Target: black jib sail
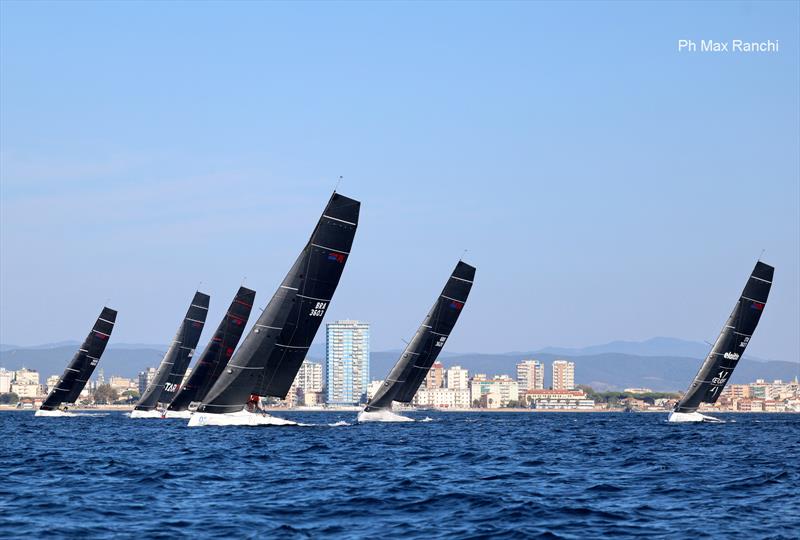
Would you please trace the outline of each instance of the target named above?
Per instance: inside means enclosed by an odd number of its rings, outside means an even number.
[[[774,267],[758,261],[740,297],[714,345],[687,392],[675,408],[675,412],[684,413],[696,412],[701,402],[712,403],[716,402],[749,343],[762,314],[770,291],[774,272]]]
[[[217,413],[237,412],[243,409],[251,394],[284,397],[296,375],[326,311],[337,286],[350,252],[358,222],[360,203],[334,192],[316,226],[308,242],[264,311],[198,409],[202,412]]]
[[[235,349],[242,335],[250,315],[256,292],[245,287],[240,287],[225,316],[194,367],[192,372],[187,381],[179,391],[168,407],[169,411],[179,411],[188,410],[191,403],[201,402],[206,394],[225,368]]]
[[[410,402],[439,354],[456,323],[470,292],[475,277],[475,268],[463,262],[459,261],[440,295],[410,342],[405,349],[380,388],[366,406],[365,411],[372,411],[391,408],[392,401]]]
[[[104,306],[93,328],[67,367],[55,388],[51,391],[41,407],[42,410],[55,410],[63,403],[73,403],[79,396],[93,372],[105,349],[114,327],[117,311]]]
[[[210,299],[209,295],[197,291],[195,294],[170,346],[165,354],[153,379],[148,385],[136,406],[135,410],[150,411],[155,409],[159,403],[168,403],[172,401],[184,376],[198,343],[207,315]]]

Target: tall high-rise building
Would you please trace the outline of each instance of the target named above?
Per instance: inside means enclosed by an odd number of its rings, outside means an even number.
[[[369,382],[369,367],[370,359],[369,336],[369,323],[352,320],[342,320],[327,324],[326,329],[326,401],[331,404],[342,404],[355,405],[365,399]]]
[[[446,386],[448,389],[463,390],[469,389],[469,381],[468,370],[457,365],[451,367],[446,370]]]
[[[536,360],[524,360],[517,364],[517,381],[521,392],[529,390],[535,390],[544,389],[544,363]]]
[[[444,367],[442,363],[436,361],[429,370],[425,378],[423,386],[428,389],[441,388],[444,386]]]
[[[573,390],[575,386],[574,379],[574,362],[570,362],[565,360],[555,360],[552,365],[553,380],[552,387],[553,390]]]

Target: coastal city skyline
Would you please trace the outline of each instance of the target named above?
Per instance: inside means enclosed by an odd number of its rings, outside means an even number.
[[[582,385],[573,361],[558,358],[548,362],[533,358],[519,358],[513,374],[471,372],[460,365],[435,361],[411,402],[411,406],[447,410],[474,409],[497,409],[511,407],[545,410],[606,410],[610,404],[594,401],[599,395],[587,385]],[[326,326],[326,359],[319,361],[305,358],[285,398],[273,401],[273,405],[284,407],[334,407],[363,405],[384,383],[370,372],[370,322],[349,319],[329,322]],[[775,381],[768,383],[762,378],[748,384],[731,384],[726,387],[715,410],[766,412],[800,411],[797,376],[793,382]],[[41,381],[39,373],[22,367],[14,372],[0,368],[0,395],[12,393],[25,404],[42,398],[59,382],[59,374],[53,374]],[[112,374],[107,379],[103,367],[99,369],[91,384],[84,389],[79,398],[90,402],[95,391],[106,384],[120,398],[142,395],[157,373],[156,365],[139,372],[136,380]],[[648,388],[626,388],[621,392],[628,395],[623,402],[625,407],[651,408],[661,410],[673,406],[679,393],[660,393]],[[190,366],[183,378],[183,384],[190,376],[194,366]],[[645,396],[660,396],[644,401],[640,398]]]

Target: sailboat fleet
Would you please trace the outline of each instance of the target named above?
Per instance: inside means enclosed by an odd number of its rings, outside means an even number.
[[[334,192],[303,249],[246,337],[237,349],[254,304],[256,292],[241,286],[185,384],[180,386],[196,349],[206,321],[210,296],[197,291],[154,377],[131,413],[131,418],[188,418],[188,426],[267,425],[287,425],[295,422],[267,415],[260,407],[261,397],[285,398],[328,309],[347,262],[358,225],[360,202]],[[447,341],[467,301],[475,276],[475,267],[459,260],[439,296],[383,383],[358,416],[359,422],[404,422],[413,420],[392,412],[392,403],[410,403]],[[669,422],[721,422],[698,412],[699,404],[716,402],[747,347],[764,310],[775,268],[758,260],[737,303],[689,389],[667,418]],[[77,399],[98,364],[114,328],[117,312],[105,306],[93,327],[35,416],[53,417],[75,416],[68,408]]]

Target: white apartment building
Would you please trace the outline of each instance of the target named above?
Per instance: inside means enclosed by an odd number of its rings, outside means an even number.
[[[424,407],[430,407],[440,409],[465,409],[471,406],[469,389],[433,388],[420,387],[412,402],[415,406]]]
[[[14,381],[19,384],[26,384],[39,385],[40,383],[39,373],[37,371],[29,370],[24,367],[14,372]]]
[[[15,382],[10,385],[10,391],[15,394],[20,398],[33,398],[41,395],[41,388],[38,383],[22,382]]]
[[[507,406],[509,402],[519,400],[519,386],[516,380],[512,379],[506,375],[500,375],[489,379],[483,374],[478,374],[471,379],[470,384],[470,395],[471,402],[480,401],[482,406],[486,406],[491,408]],[[490,394],[490,396],[483,397]]]
[[[9,393],[13,377],[13,372],[8,371],[4,368],[0,368],[0,393]]]
[[[451,367],[446,370],[445,374],[446,388],[456,390],[469,390],[469,371],[457,365]]]

